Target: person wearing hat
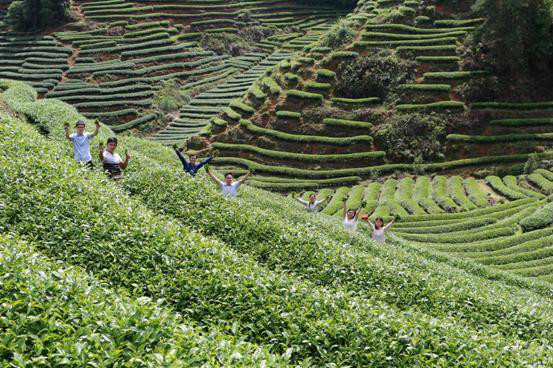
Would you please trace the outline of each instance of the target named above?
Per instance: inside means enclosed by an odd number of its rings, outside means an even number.
[[[92,158],[90,152],[90,140],[95,137],[99,133],[100,125],[98,121],[95,122],[95,131],[92,133],[85,133],[85,122],[81,120],[78,120],[75,125],[76,131],[75,133],[69,134],[69,125],[65,124],[64,128],[65,132],[65,137],[73,143],[74,153],[74,158],[77,162],[86,164],[85,165],[90,168],[93,168]]]

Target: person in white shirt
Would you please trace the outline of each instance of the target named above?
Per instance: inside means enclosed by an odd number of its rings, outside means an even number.
[[[368,218],[368,221],[373,230],[371,238],[373,241],[383,243],[386,241],[385,232],[393,225],[394,221],[390,222],[389,224],[385,225],[383,219],[379,217],[375,219],[375,223],[373,224]]]
[[[361,208],[359,208],[355,209],[348,209],[345,204],[346,200],[344,197],[343,202],[344,202],[343,213],[343,225],[345,229],[354,232],[357,230],[358,218],[361,209],[362,208],[366,206],[364,202],[361,204]]]
[[[86,125],[84,121],[80,120],[75,123],[76,132],[69,135],[69,125],[65,124],[64,128],[65,132],[65,137],[73,143],[74,153],[74,158],[77,162],[86,164],[85,165],[90,168],[93,168],[92,158],[90,152],[90,146],[89,141],[93,138],[99,133],[100,125],[98,121],[95,122],[95,131],[92,133],[86,133],[85,130]]]
[[[248,173],[239,179],[235,181],[233,175],[230,173],[226,173],[224,176],[224,181],[217,179],[211,172],[209,167],[206,167],[206,171],[213,181],[218,185],[220,189],[222,194],[230,198],[235,198],[238,194],[238,190],[241,184],[245,182],[251,174],[251,171],[248,171]]]
[[[121,178],[122,174],[122,170],[126,169],[128,165],[130,158],[128,151],[125,151],[125,160],[123,161],[119,155],[119,154],[115,152],[118,144],[117,138],[113,137],[108,139],[106,144],[107,146],[106,150],[100,142],[99,149],[99,157],[104,169],[107,173],[110,178],[116,180]]]
[[[315,213],[320,211],[320,205],[326,201],[331,197],[329,196],[322,200],[318,201],[317,202],[317,198],[315,194],[311,194],[308,201],[305,200],[301,198],[297,197],[296,200],[305,206],[308,212],[312,212]]]

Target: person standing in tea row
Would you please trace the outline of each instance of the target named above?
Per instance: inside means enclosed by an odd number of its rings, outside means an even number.
[[[371,239],[376,242],[384,243],[386,240],[385,232],[393,225],[394,221],[391,221],[389,224],[385,225],[383,219],[379,217],[375,219],[375,223],[374,224],[368,219],[369,224],[372,228],[372,234]]]
[[[220,189],[222,194],[230,198],[235,198],[238,194],[238,190],[241,184],[242,184],[249,178],[252,173],[251,171],[248,171],[246,175],[242,176],[239,180],[234,180],[234,176],[230,173],[224,173],[224,181],[219,180],[216,176],[212,174],[208,166],[206,166],[206,171],[212,180],[217,184]]]
[[[182,154],[182,149],[183,148],[179,149],[176,144],[172,146],[183,166],[183,169],[185,172],[193,177],[195,177],[199,170],[205,165],[209,164],[213,159],[215,157],[216,151],[213,152],[213,155],[202,161],[197,164],[197,155],[193,154],[189,154],[189,160],[188,162]]]
[[[294,198],[299,202],[304,205],[308,212],[311,212],[316,213],[320,211],[320,206],[331,197],[329,196],[322,200],[317,200],[317,198],[315,194],[310,194],[309,196],[309,200],[305,200],[299,197]]]
[[[69,134],[69,125],[67,124],[64,125],[65,136],[67,140],[71,141],[73,143],[74,153],[74,158],[76,162],[82,163],[88,167],[93,169],[93,165],[92,158],[90,152],[90,140],[97,136],[100,128],[100,124],[97,120],[95,123],[95,129],[93,133],[89,133],[85,132],[86,125],[84,121],[78,120],[75,125],[76,131],[75,133]]]
[[[106,148],[100,142],[99,149],[99,157],[104,169],[107,173],[110,178],[116,180],[122,178],[122,170],[126,169],[130,160],[130,156],[127,150],[125,150],[125,160],[123,161],[119,155],[119,154],[115,152],[118,144],[118,138],[112,137],[107,139]]]

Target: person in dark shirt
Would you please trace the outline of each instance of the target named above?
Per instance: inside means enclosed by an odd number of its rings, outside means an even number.
[[[210,162],[213,158],[211,156],[201,162],[197,163],[197,156],[193,154],[189,156],[189,161],[187,161],[180,151],[183,151],[176,146],[178,145],[172,145],[175,151],[183,166],[183,170],[187,173],[194,177],[197,173],[202,167]]]

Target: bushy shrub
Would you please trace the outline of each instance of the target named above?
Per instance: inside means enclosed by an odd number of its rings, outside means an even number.
[[[498,83],[498,78],[495,76],[489,76],[487,77],[470,79],[459,86],[457,89],[458,94],[467,102],[495,100],[499,98],[500,87]]]
[[[32,31],[40,29],[50,25],[55,25],[67,19],[69,14],[69,1],[65,0],[17,0],[10,3],[6,17],[7,23],[17,30],[24,31]]]
[[[343,45],[353,40],[355,32],[351,25],[347,20],[343,19],[337,23],[328,31],[323,35],[319,43],[319,47],[323,47],[338,48]]]
[[[214,51],[218,54],[229,54],[235,56],[243,54],[252,50],[251,46],[241,37],[235,34],[223,33],[211,33],[203,32],[199,43],[202,48]]]
[[[440,142],[443,141],[446,130],[446,120],[440,116],[436,115],[414,113],[410,114],[396,115],[388,119],[386,123],[378,127],[375,137],[378,143],[384,147],[388,157],[392,157],[410,162],[417,163],[430,160],[442,159],[444,148]]]
[[[473,10],[479,15],[485,18],[485,22],[475,34],[467,40],[473,62],[479,66],[488,68],[500,73],[523,75],[535,69],[545,69],[552,58],[553,41],[550,29],[552,22],[551,0],[477,0],[473,6]]]
[[[358,58],[342,64],[337,71],[335,90],[336,96],[352,98],[378,97],[383,100],[390,97],[390,93],[400,85],[405,83],[414,79],[415,73],[415,65],[412,61],[404,61],[388,50],[383,50],[376,54]]]
[[[188,96],[180,93],[178,83],[174,80],[168,80],[161,83],[161,87],[156,93],[154,97],[154,101],[160,111],[167,113],[173,111],[177,111],[183,105],[188,102]]]

